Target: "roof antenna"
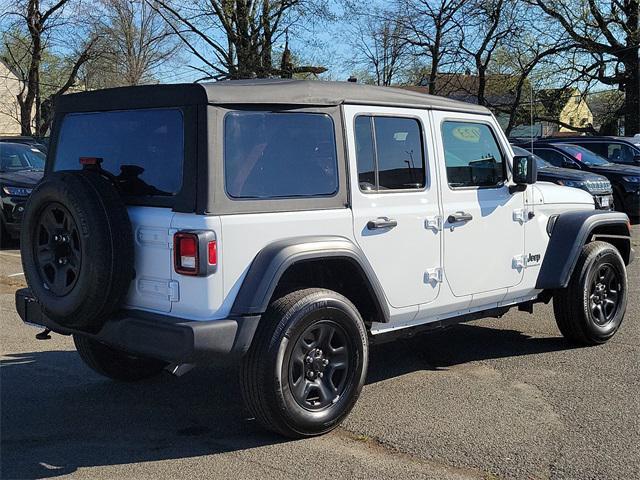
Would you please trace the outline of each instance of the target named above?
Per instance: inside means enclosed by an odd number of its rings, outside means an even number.
[[[353,75],[351,76],[347,79],[347,82],[353,83],[357,83],[358,81],[358,79],[354,76]]]

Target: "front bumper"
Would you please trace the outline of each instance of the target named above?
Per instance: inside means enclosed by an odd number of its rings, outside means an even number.
[[[17,290],[15,295],[16,309],[23,322],[48,328],[54,332],[66,335],[75,334],[84,335],[111,346],[138,355],[158,359],[177,364],[186,363],[196,364],[205,363],[219,357],[240,357],[248,350],[259,321],[260,316],[249,316],[207,321],[191,321],[147,312],[132,310],[123,310],[107,321],[96,334],[66,328],[44,315],[38,302],[31,294],[30,289]]]
[[[613,210],[614,206],[613,195],[610,193],[606,194],[593,194],[596,209],[603,210]]]

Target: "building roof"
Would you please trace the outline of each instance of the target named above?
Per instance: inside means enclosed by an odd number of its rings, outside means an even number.
[[[198,84],[180,84],[125,87],[72,94],[61,96],[58,106],[62,111],[71,111],[95,109],[136,108],[147,106],[203,104],[207,103],[219,105],[232,104],[313,105],[333,106],[347,104],[387,106],[428,109],[449,110],[485,114],[490,114],[489,110],[480,106],[436,96],[390,87],[380,87],[347,82],[334,82],[307,80],[275,79],[256,79],[217,82]]]

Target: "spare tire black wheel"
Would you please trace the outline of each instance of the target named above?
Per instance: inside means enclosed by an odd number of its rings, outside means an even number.
[[[31,292],[39,302],[44,314],[61,325],[69,328],[96,332],[113,312],[119,308],[126,295],[134,273],[134,254],[132,229],[126,208],[114,186],[96,171],[62,171],[46,175],[42,182],[33,190],[25,209],[21,234],[21,250],[23,269]]]

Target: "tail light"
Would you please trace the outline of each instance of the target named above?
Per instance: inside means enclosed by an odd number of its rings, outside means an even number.
[[[174,236],[174,266],[176,273],[193,276],[206,276],[214,272],[217,266],[218,257],[217,244],[214,232],[208,231],[179,231]]]

